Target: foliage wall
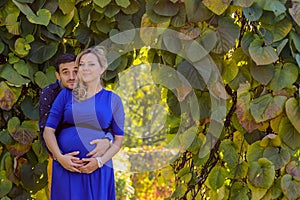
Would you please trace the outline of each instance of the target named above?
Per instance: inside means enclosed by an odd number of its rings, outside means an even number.
[[[184,44],[169,42],[171,37],[163,37],[164,31],[157,33],[148,32],[137,35],[145,46],[152,46],[150,34],[156,34],[155,43],[159,46],[143,51],[139,48],[128,50],[127,38],[117,38],[110,40],[110,50],[119,53],[118,59],[110,64],[104,80],[113,87],[118,78],[118,74],[132,65],[135,60],[149,64],[158,86],[170,81],[173,87],[163,87],[161,94],[168,107],[167,125],[169,135],[180,132],[177,143],[183,150],[171,161],[176,184],[172,198],[193,199],[207,198],[216,199],[300,199],[300,125],[299,86],[300,44],[300,0],[294,0],[130,0],[1,0],[0,5],[0,157],[0,197],[7,199],[25,199],[45,187],[47,182],[47,155],[38,138],[39,132],[37,123],[38,117],[37,107],[40,91],[44,87],[55,80],[53,64],[55,58],[63,52],[73,52],[77,54],[80,50],[99,43],[124,31],[136,28],[157,27],[175,31],[184,34]],[[226,101],[226,111],[223,118],[215,124],[223,127],[221,135],[215,135],[209,125],[213,123],[214,103],[211,96]],[[151,66],[151,62],[166,65],[180,72],[190,83],[176,81],[158,66]],[[203,73],[207,71],[212,60],[221,74],[221,83],[213,79],[217,72]],[[191,104],[192,92],[195,96],[202,115],[196,116],[189,112],[195,108]],[[203,48],[187,48],[192,41],[198,42]],[[209,153],[203,154],[205,147],[209,147]],[[178,54],[183,50],[186,54]]]

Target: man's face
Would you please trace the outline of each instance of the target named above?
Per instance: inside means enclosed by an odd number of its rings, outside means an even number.
[[[62,87],[72,89],[76,86],[77,73],[78,69],[79,68],[75,67],[75,62],[69,62],[67,63],[63,63],[59,65],[59,73],[56,72],[56,75],[57,79],[61,81],[61,83]]]

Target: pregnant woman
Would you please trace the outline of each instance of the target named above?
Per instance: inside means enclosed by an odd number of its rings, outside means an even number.
[[[95,47],[84,50],[77,57],[75,63],[78,68],[78,82],[76,88],[72,90],[68,89],[64,89],[60,92],[52,106],[46,125],[44,132],[45,141],[54,158],[52,172],[51,195],[51,200],[80,200],[84,199],[91,200],[115,200],[115,184],[112,157],[121,149],[124,132],[124,111],[122,102],[119,96],[111,91],[106,90],[101,83],[101,77],[107,67],[107,61],[105,56],[103,47]],[[89,142],[98,138],[102,138],[108,131],[113,134],[114,138],[113,142],[110,147],[102,156],[98,155],[91,157],[87,155],[95,146]],[[63,128],[56,138],[54,133],[59,123],[62,123]],[[67,154],[71,152],[76,152],[73,154]]]

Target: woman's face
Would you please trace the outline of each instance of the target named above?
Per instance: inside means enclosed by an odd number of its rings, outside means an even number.
[[[79,69],[78,69],[83,81],[87,83],[93,82],[97,83],[100,82],[100,77],[104,71],[104,68],[100,66],[100,64],[96,56],[92,53],[88,53],[81,56],[79,63]]]

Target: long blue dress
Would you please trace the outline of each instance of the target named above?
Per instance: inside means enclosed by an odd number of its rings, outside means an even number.
[[[58,135],[57,140],[60,149],[63,154],[69,153],[75,151],[80,151],[79,158],[84,158],[88,152],[94,149],[95,145],[90,145],[89,142],[94,139],[101,138],[107,133],[103,131],[109,128],[114,135],[124,136],[124,111],[122,102],[119,96],[111,91],[103,89],[98,93],[92,97],[82,102],[78,102],[72,95],[72,91],[68,89],[63,89],[59,94],[53,104],[47,121],[46,126],[56,129],[61,120],[65,127]],[[90,174],[71,172],[63,168],[58,162],[54,160],[52,168],[51,200],[115,200],[115,190],[114,173],[112,160],[108,161],[102,168],[96,170]]]

